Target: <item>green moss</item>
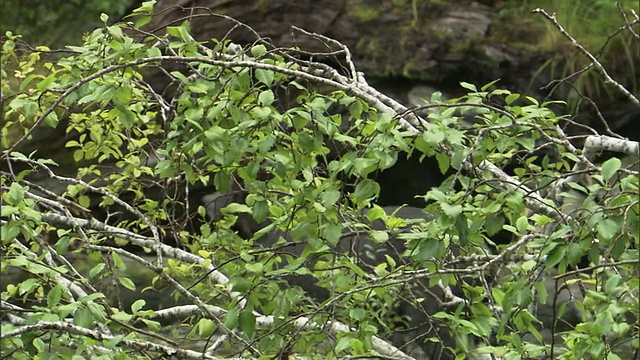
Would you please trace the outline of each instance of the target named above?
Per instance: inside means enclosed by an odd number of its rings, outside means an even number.
[[[374,8],[362,5],[356,5],[349,8],[348,12],[348,16],[360,22],[368,22],[377,19],[380,15],[380,11]]]

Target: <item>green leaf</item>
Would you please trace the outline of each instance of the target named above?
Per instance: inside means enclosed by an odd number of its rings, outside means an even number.
[[[447,203],[443,202],[439,204],[441,208],[448,217],[454,218],[461,214],[462,210],[462,206],[460,205],[451,205]]]
[[[268,106],[272,104],[275,98],[273,91],[269,89],[264,91],[259,94],[258,99],[259,103],[263,106]]]
[[[434,146],[437,146],[443,142],[445,138],[445,134],[442,130],[438,129],[430,129],[430,130],[423,133],[422,138],[428,143]]]
[[[14,205],[18,205],[22,203],[24,199],[24,193],[25,193],[27,189],[22,187],[16,182],[12,182],[10,186],[9,190],[5,198],[9,204]]]
[[[59,119],[57,113],[54,111],[53,111],[47,115],[44,119],[44,124],[52,128],[54,128],[58,125],[59,121]]]
[[[591,324],[590,329],[590,333],[596,337],[600,337],[605,334],[609,332],[612,327],[614,323],[613,317],[610,311],[606,310],[599,313],[595,320]]]
[[[248,206],[244,204],[232,203],[231,203],[224,208],[223,213],[249,213],[249,215],[252,211],[252,209]]]
[[[327,241],[327,242],[333,246],[336,246],[338,243],[342,234],[342,227],[338,225],[329,223],[330,224],[325,224],[322,228],[322,232],[323,236]]]
[[[106,266],[106,264],[104,263],[99,263],[89,271],[89,278],[92,279],[102,272],[102,271]]]
[[[475,85],[465,82],[460,82],[460,85],[464,88],[473,92],[477,92],[477,89]]]
[[[364,309],[360,308],[353,308],[349,310],[349,317],[357,321],[361,321],[366,318],[367,314],[366,314]]]
[[[78,202],[82,207],[89,208],[90,206],[90,200],[89,196],[85,195],[82,195],[78,197]]]
[[[204,132],[204,130],[201,125],[204,110],[201,108],[190,108],[185,111],[184,115],[186,120],[197,128],[201,131]]]
[[[241,311],[239,315],[238,319],[240,330],[246,334],[248,338],[252,338],[254,332],[256,327],[256,318],[252,311],[246,309]]]
[[[7,244],[8,243],[17,237],[20,233],[20,228],[17,226],[11,225],[11,221],[10,223],[5,224],[1,227],[0,228],[1,240],[3,244]],[[4,210],[1,215],[3,216],[7,216],[10,214],[5,214]],[[3,207],[7,207],[6,205]]]
[[[509,105],[511,104],[520,97],[520,94],[511,94],[507,96],[506,95],[505,102],[508,106]]]
[[[192,39],[189,33],[190,23],[189,21],[184,21],[180,26],[174,27],[170,26],[166,28],[167,30],[167,34],[180,38],[184,43],[191,43]]]
[[[216,331],[216,327],[214,322],[210,319],[206,318],[202,318],[198,323],[197,327],[200,338],[205,339],[209,338]]]
[[[346,336],[340,338],[337,342],[335,346],[335,352],[339,354],[339,353],[348,349],[352,346],[350,345],[352,338],[347,336]]]
[[[131,310],[134,314],[138,312],[145,306],[146,302],[144,299],[137,299],[131,306]]]
[[[455,225],[457,230],[458,230],[458,234],[460,245],[464,247],[468,245],[469,233],[469,229],[467,219],[464,215],[465,214],[461,214],[456,217]]]
[[[368,220],[372,222],[378,219],[382,219],[386,218],[386,213],[383,208],[377,205],[375,205],[367,212],[366,217]]]
[[[55,73],[48,76],[44,79],[38,83],[37,87],[40,92],[42,92],[47,89],[51,87],[54,83],[56,79]]]
[[[225,326],[231,330],[235,329],[238,325],[238,314],[240,311],[237,306],[233,306],[235,307],[232,307],[224,318],[224,326]]]
[[[364,179],[358,183],[354,192],[353,193],[357,200],[361,201],[364,200],[368,200],[379,194],[380,188],[378,183],[370,179]]]
[[[89,294],[78,299],[82,303],[87,303],[105,297],[105,295],[101,293],[93,293]]]
[[[369,233],[370,238],[377,244],[382,244],[388,241],[389,237],[389,233],[386,231],[376,231],[374,230]]]
[[[135,283],[130,279],[126,277],[118,277],[118,280],[122,286],[123,286],[127,289],[132,290],[130,291],[135,291]]]
[[[249,272],[258,275],[262,274],[264,270],[264,264],[260,262],[256,262],[252,263],[246,263],[245,265],[245,269]]]
[[[134,27],[136,28],[140,28],[147,24],[151,21],[152,16],[148,15],[144,15],[136,18],[134,22]]]
[[[550,252],[547,258],[546,265],[547,269],[553,268],[555,266],[562,260],[563,260],[566,254],[566,248],[564,247],[557,247],[550,251]]]
[[[75,311],[73,316],[74,320],[74,324],[81,327],[88,327],[93,323],[94,317],[93,313],[91,311],[88,307],[85,306],[80,308]]]
[[[436,153],[436,159],[438,163],[439,169],[442,174],[444,174],[449,170],[450,166],[450,160],[449,156],[440,153]]]
[[[341,197],[341,193],[339,191],[335,190],[328,190],[324,192],[323,192],[321,196],[321,200],[322,204],[326,207],[330,207],[335,205],[340,198]]]
[[[51,289],[47,295],[47,307],[51,309],[55,307],[59,304],[62,297],[62,289],[60,285],[56,285]]]
[[[230,278],[230,283],[234,291],[243,292],[245,292],[252,288],[252,284],[250,280],[243,277],[235,276],[234,276]]]
[[[266,53],[267,51],[266,46],[262,44],[258,44],[258,45],[252,47],[251,49],[251,53],[254,57],[258,57]]]
[[[617,288],[623,278],[620,275],[614,274],[606,281],[604,288],[605,293],[612,295],[616,293]]]
[[[108,33],[116,40],[119,41],[124,41],[124,34],[120,26],[116,25],[112,25],[114,26],[109,26],[106,28]]]
[[[144,13],[148,13],[148,14],[152,13],[154,5],[155,5],[157,1],[155,0],[150,0],[152,1],[148,1],[142,2],[142,5],[138,8],[134,10],[133,11],[134,14]]]
[[[139,320],[143,322],[151,331],[156,331],[156,332],[160,329],[161,325],[160,322],[155,321],[142,318],[139,318]]]
[[[26,207],[24,207],[20,209],[22,213],[26,219],[33,220],[37,222],[41,222],[42,214],[36,210]]]
[[[130,110],[128,106],[127,106],[121,102],[114,99],[113,103],[115,108],[117,112],[118,117],[126,129],[132,128],[136,121],[136,115]]]
[[[107,321],[107,315],[103,306],[98,304],[94,302],[87,304],[87,308],[91,311],[95,319],[101,323],[103,323]]]
[[[518,232],[522,234],[523,233],[525,232],[528,226],[528,220],[526,216],[522,216],[516,220],[516,228]]]
[[[255,75],[258,80],[264,84],[270,88],[272,84],[274,79],[274,74],[272,71],[263,69],[256,69],[255,71]]]
[[[615,174],[621,167],[621,160],[617,158],[612,158],[605,161],[602,165],[602,173],[604,180],[608,180],[612,178]]]
[[[45,353],[45,350],[47,346],[43,340],[39,337],[35,337],[32,342],[33,345],[40,354]]]
[[[608,241],[612,239],[617,235],[621,228],[621,220],[617,221],[610,218],[608,218],[597,222],[596,227],[599,237],[603,240]]]

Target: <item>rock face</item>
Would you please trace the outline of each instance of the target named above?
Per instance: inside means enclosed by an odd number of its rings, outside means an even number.
[[[487,82],[502,76],[508,68],[518,65],[517,54],[504,44],[492,43],[489,38],[493,24],[499,20],[495,8],[473,1],[437,2],[422,1],[414,6],[412,1],[336,0],[317,1],[305,0],[292,2],[283,0],[265,1],[241,1],[185,0],[177,1],[159,0],[156,6],[158,14],[146,28],[159,30],[167,24],[180,24],[190,16],[197,15],[191,19],[191,27],[196,40],[206,41],[212,38],[228,38],[240,44],[249,44],[257,40],[257,34],[269,39],[274,45],[284,47],[297,46],[303,51],[318,54],[340,49],[336,44],[328,48],[325,41],[292,29],[292,25],[339,41],[352,51],[357,68],[369,77],[404,77],[441,83],[474,80]],[[225,16],[239,20],[254,29],[255,34]],[[225,17],[206,16],[211,12],[222,13]],[[185,7],[198,7],[187,11]]]

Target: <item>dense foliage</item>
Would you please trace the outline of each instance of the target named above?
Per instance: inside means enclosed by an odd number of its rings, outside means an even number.
[[[152,1],[137,10],[130,24],[107,25],[86,35],[81,46],[68,46],[64,55],[53,58],[43,46],[25,54],[17,49],[15,34],[4,42],[2,60],[2,273],[20,273],[2,287],[1,355],[17,359],[129,358],[271,358],[293,354],[307,358],[337,358],[375,354],[404,359],[433,355],[434,348],[423,344],[442,344],[460,358],[483,353],[505,358],[621,359],[638,350],[638,314],[640,214],[637,142],[598,134],[572,139],[562,130],[563,118],[549,109],[550,104],[489,85],[461,84],[469,94],[444,104],[437,92],[419,108],[408,108],[369,87],[338,42],[315,35],[337,51],[330,54],[345,66],[338,70],[312,60],[301,50],[275,48],[261,38],[243,48],[224,38],[203,44],[192,41],[188,22],[167,27],[165,36],[146,34],[138,29],[151,18]],[[375,203],[382,190],[375,175],[392,168],[400,156],[419,157],[447,178],[427,192],[414,195],[425,200],[422,218],[410,220]],[[65,145],[64,155],[22,151],[39,132],[61,130]],[[374,249],[398,245],[399,250],[368,258],[361,246],[344,244],[358,240]],[[396,336],[423,316],[413,333],[417,345]],[[219,208],[201,200],[208,193],[227,200]],[[578,320],[566,324],[564,314],[576,310]],[[147,82],[152,73],[163,74],[165,82]],[[542,322],[543,309],[552,311],[551,325]],[[408,303],[413,313],[397,310]],[[568,299],[561,300],[562,291],[572,292]]]

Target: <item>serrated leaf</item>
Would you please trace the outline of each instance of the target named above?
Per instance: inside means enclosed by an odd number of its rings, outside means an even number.
[[[50,126],[48,127],[54,128],[58,125],[59,121],[59,120],[58,116],[56,112],[53,111],[47,115],[44,120],[45,125]]]
[[[610,218],[608,218],[601,221],[599,221],[596,226],[597,231],[599,236],[601,240],[607,240],[607,241],[612,239],[617,235],[621,228],[621,224]]]

